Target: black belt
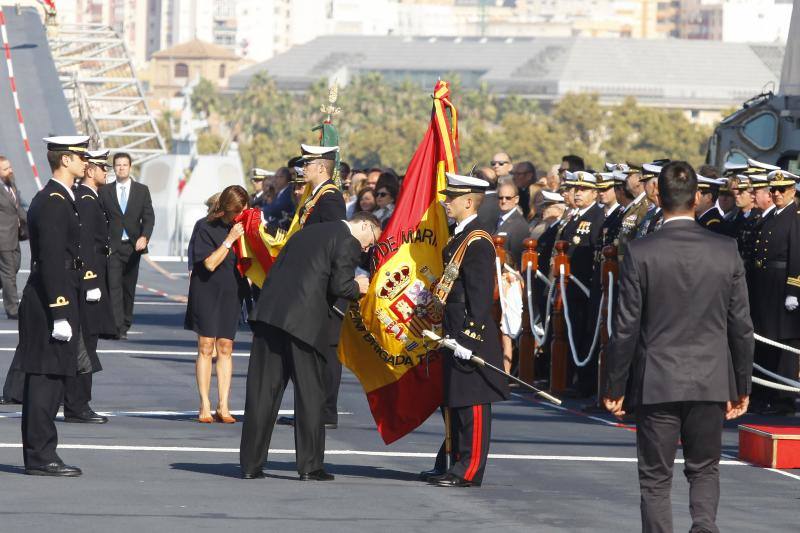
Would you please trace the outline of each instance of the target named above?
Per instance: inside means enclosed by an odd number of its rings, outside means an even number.
[[[84,267],[84,263],[82,259],[78,258],[68,259],[64,260],[64,266],[65,270],[80,270]],[[32,261],[32,270],[40,270],[40,261]]]
[[[758,259],[753,262],[757,268],[786,269],[788,264],[786,261],[765,261]]]

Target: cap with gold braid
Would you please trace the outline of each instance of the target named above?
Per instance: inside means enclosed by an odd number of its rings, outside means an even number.
[[[572,173],[574,178],[572,185],[577,188],[586,188],[593,189],[597,188],[598,184],[598,180],[596,176],[588,172],[584,171],[577,171]]]
[[[108,163],[109,150],[97,150],[93,151],[87,151],[88,158],[88,162],[105,170],[108,170],[112,167]]]
[[[447,180],[447,187],[439,192],[439,193],[449,197],[455,197],[471,193],[484,194],[490,185],[488,181],[471,176],[465,176],[449,173],[445,173]]]
[[[800,177],[784,170],[774,170],[768,174],[769,186],[771,187],[790,186],[794,186]]]
[[[339,146],[316,146],[301,144],[301,148],[302,160],[305,162],[320,159],[335,160],[339,150]]]
[[[57,151],[70,152],[85,158],[87,157],[90,136],[54,136],[43,138],[43,140],[47,145],[47,151]]]
[[[753,174],[739,175],[736,177],[745,177],[749,178],[750,183],[750,187],[754,189],[765,188],[769,187],[769,179],[768,174],[764,173],[755,173]]]
[[[614,173],[612,172],[599,172],[594,174],[597,180],[596,189],[603,190],[608,189],[614,186],[615,182]]]
[[[697,188],[701,190],[715,190],[719,191],[721,187],[727,184],[726,180],[722,178],[716,179],[707,177],[697,173]]]

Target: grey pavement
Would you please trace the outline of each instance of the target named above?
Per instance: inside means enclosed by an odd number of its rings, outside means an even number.
[[[495,407],[491,453],[501,456],[490,459],[482,488],[448,489],[431,487],[415,480],[417,472],[431,467],[443,434],[441,416],[435,415],[418,430],[389,447],[384,445],[375,429],[363,391],[351,373],[344,373],[339,404],[339,429],[328,431],[326,465],[337,480],[325,483],[299,482],[295,471],[292,427],[276,426],[264,480],[239,480],[238,453],[241,425],[198,425],[191,414],[198,406],[194,377],[194,333],[182,330],[184,304],[140,288],[130,340],[99,342],[104,371],[95,375],[93,408],[116,415],[104,426],[58,423],[62,459],[83,469],[84,476],[74,479],[49,479],[23,475],[18,406],[0,406],[0,533],[56,530],[60,532],[174,532],[211,530],[254,531],[484,531],[488,529],[533,532],[568,531],[639,531],[639,500],[635,460],[635,432],[615,425],[606,414],[590,420],[572,403],[563,411],[521,395]],[[726,532],[797,531],[800,520],[800,470],[782,473],[740,464],[722,464],[719,527]],[[186,295],[188,283],[183,263],[160,263],[164,268],[183,276],[170,280],[143,262],[140,280],[142,286],[176,296]],[[232,410],[242,410],[251,334],[243,326],[235,344]],[[677,464],[673,493],[676,532],[689,530],[688,487]],[[5,374],[16,344],[15,322],[0,319],[0,373]],[[737,456],[737,425],[731,423],[724,432],[725,454]],[[292,410],[292,389],[285,396],[282,409]],[[798,418],[772,420],[798,424]],[[28,274],[20,273],[20,292]]]

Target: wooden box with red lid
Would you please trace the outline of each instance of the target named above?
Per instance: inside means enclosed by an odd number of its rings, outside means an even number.
[[[765,467],[784,469],[800,468],[800,427],[796,426],[739,425],[739,458],[745,461]]]

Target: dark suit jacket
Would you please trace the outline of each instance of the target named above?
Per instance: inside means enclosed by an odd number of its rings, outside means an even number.
[[[287,185],[276,197],[271,203],[265,204],[262,200],[261,209],[268,224],[274,224],[285,230],[290,226],[291,219],[294,214],[295,209],[293,201],[293,188]]]
[[[754,345],[744,268],[738,254],[735,240],[709,232],[692,220],[676,220],[664,224],[658,232],[630,243],[622,265],[614,332],[609,344],[606,371],[607,383],[606,396],[617,398],[624,394],[629,371],[633,368],[632,405],[687,401],[724,402],[750,392]]]
[[[478,210],[478,219],[482,228],[486,229],[491,235],[496,230],[498,221],[500,214],[499,203],[496,190],[491,190],[486,193],[482,202]]]
[[[20,202],[19,192],[14,184],[10,185],[16,196],[16,200],[7,190],[5,185],[0,179],[0,250],[6,251],[15,250],[19,247],[19,229],[21,225],[27,228],[27,216],[25,210],[21,207]]]
[[[520,212],[516,210],[497,229],[494,233],[496,235],[502,235],[506,237],[505,248],[512,258],[514,267],[518,270],[520,267],[521,256],[524,249],[523,241],[530,236],[530,231],[528,223]]]
[[[126,210],[123,215],[117,197],[117,183],[108,184],[100,189],[100,198],[109,216],[109,234],[111,253],[116,252],[120,247],[123,229],[126,231],[132,245],[141,235],[150,240],[154,225],[154,213],[149,190],[147,186],[129,179],[130,187]],[[147,253],[147,248],[140,253]]]
[[[343,221],[307,225],[291,237],[271,268],[262,288],[255,311],[251,315],[250,320],[274,326],[313,347],[325,357],[330,350],[330,325],[333,314],[331,307],[338,298],[358,300],[360,293],[354,278],[355,269],[361,253],[360,245]]]

